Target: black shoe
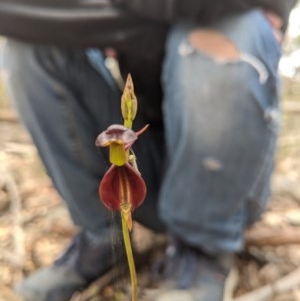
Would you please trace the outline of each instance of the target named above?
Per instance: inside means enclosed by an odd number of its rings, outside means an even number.
[[[96,235],[86,232],[82,232],[76,235],[70,245],[64,253],[52,266],[41,269],[30,276],[16,287],[16,293],[20,295],[25,301],[68,301],[74,293],[79,291],[86,287],[89,283],[105,273],[119,260],[123,258],[123,254],[114,254],[113,250],[111,228],[104,231],[101,236]]]
[[[176,241],[168,246],[165,256],[161,262],[155,268],[155,277],[158,283],[158,288],[150,300],[161,301],[223,301],[225,282],[233,263],[233,255],[229,254],[214,256],[210,256],[194,248],[188,246],[180,242]]]

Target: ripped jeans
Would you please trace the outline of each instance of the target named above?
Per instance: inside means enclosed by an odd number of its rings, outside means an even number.
[[[148,186],[147,198],[143,205],[136,210],[135,219],[156,230],[164,229],[189,244],[213,253],[236,251],[243,247],[243,233],[246,227],[257,219],[263,211],[269,197],[269,187],[279,123],[277,66],[280,55],[280,46],[273,36],[271,27],[259,9],[221,21],[205,28],[195,24],[180,23],[173,27],[168,37],[162,75],[163,100],[162,105],[164,128],[149,129],[135,144],[139,167]],[[75,224],[96,233],[111,224],[111,216],[99,201],[98,185],[107,168],[104,151],[95,149],[95,137],[111,123],[120,123],[120,91],[113,85],[102,60],[78,50],[69,51],[47,46],[36,46],[10,40],[5,51],[9,66],[9,85],[13,102],[22,120],[29,130],[55,186],[65,201]],[[189,43],[189,33],[196,29],[214,30],[226,36],[236,48],[239,54],[236,59],[219,60]],[[141,115],[140,124],[145,124]]]

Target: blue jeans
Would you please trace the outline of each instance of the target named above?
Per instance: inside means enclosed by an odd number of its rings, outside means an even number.
[[[192,46],[188,38],[190,31],[204,27],[197,24],[180,23],[174,25],[168,36],[161,83],[163,91],[162,107],[164,127],[151,128],[141,136],[135,146],[139,166],[148,186],[148,193],[144,204],[136,210],[135,219],[156,230],[165,229],[187,243],[213,253],[239,250],[243,245],[243,233],[246,227],[257,219],[265,208],[269,195],[269,183],[272,170],[279,121],[277,64],[280,56],[280,47],[273,36],[271,27],[259,9],[222,20],[205,28],[214,30],[228,37],[237,48],[240,55],[238,59],[220,62]],[[51,177],[57,189],[65,201],[75,223],[85,229],[96,232],[111,224],[111,216],[98,200],[98,185],[108,166],[106,152],[95,148],[95,137],[112,123],[121,123],[120,110],[120,91],[114,85],[101,60],[85,51],[60,49],[48,46],[28,44],[10,40],[7,46],[6,55],[9,62],[9,85],[13,102],[20,114],[22,120],[29,130]],[[140,114],[136,123],[136,129],[146,122],[144,116]]]

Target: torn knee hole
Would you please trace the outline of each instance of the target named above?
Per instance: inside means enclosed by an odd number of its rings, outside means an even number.
[[[189,35],[189,42],[194,49],[198,50],[211,57],[218,60],[236,60],[240,58],[240,53],[238,49],[232,41],[231,41],[225,36],[215,31],[209,30],[204,30],[200,29],[202,30],[198,30],[192,31]]]

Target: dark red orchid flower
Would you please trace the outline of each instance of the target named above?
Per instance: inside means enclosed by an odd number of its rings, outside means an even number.
[[[131,212],[137,208],[144,201],[146,194],[146,185],[140,174],[129,162],[129,150],[140,134],[147,129],[148,125],[143,128],[138,133],[124,126],[116,124],[108,127],[106,131],[102,132],[96,139],[96,146],[102,146],[100,147],[110,146],[110,161],[112,165],[105,174],[99,186],[99,195],[101,200],[108,209],[120,211],[127,216],[126,217],[129,230],[132,226],[131,217]]]

